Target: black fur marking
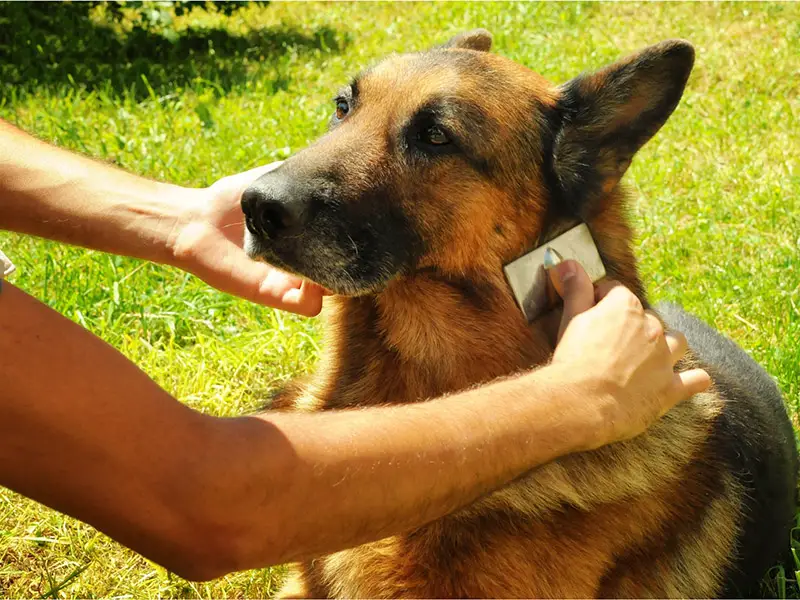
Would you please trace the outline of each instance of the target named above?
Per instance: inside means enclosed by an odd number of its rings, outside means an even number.
[[[341,249],[355,246],[356,254],[349,270],[352,277],[357,281],[375,281],[411,269],[424,251],[424,245],[415,228],[400,206],[384,201],[390,195],[379,190],[359,197],[357,201],[346,202],[339,213],[326,215],[326,223],[323,227]]]
[[[563,233],[568,229],[566,225],[573,226],[587,219],[583,209],[585,204],[578,196],[569,194],[560,184],[554,165],[554,154],[556,138],[563,125],[566,116],[561,105],[555,107],[544,104],[538,100],[534,100],[530,109],[530,115],[540,115],[538,128],[533,126],[525,133],[529,139],[524,141],[529,153],[533,157],[537,151],[541,153],[541,170],[543,182],[549,198],[538,239],[531,240],[531,244],[539,245]],[[602,257],[604,264],[608,265],[607,257]]]
[[[482,312],[493,310],[494,305],[494,301],[497,295],[497,290],[493,286],[478,279],[473,279],[466,277],[444,273],[436,267],[426,267],[416,272],[422,274],[434,281],[445,285],[452,289],[455,293],[466,301],[474,308]]]
[[[745,489],[743,508],[745,515],[736,550],[737,560],[725,577],[726,586],[722,594],[727,597],[752,597],[759,594],[759,583],[766,571],[780,560],[787,560],[797,497],[798,456],[794,432],[787,415],[781,394],[771,377],[746,353],[733,342],[674,304],[662,303],[656,307],[669,328],[683,332],[693,350],[711,375],[719,391],[727,399],[724,408],[711,433],[709,441],[711,456],[723,461]]]
[[[286,204],[302,206],[304,217],[302,226],[290,235],[256,237],[260,253],[272,265],[306,277],[340,293],[355,294],[371,291],[385,284],[394,276],[412,269],[425,248],[416,228],[400,206],[388,200],[393,196],[392,191],[383,188],[371,189],[365,193],[357,186],[349,188],[343,175],[334,169],[314,170],[302,162],[302,153],[297,159],[259,179],[257,184],[270,191],[269,196],[282,198]]]
[[[644,572],[653,564],[657,563],[666,556],[675,556],[685,542],[686,536],[691,536],[702,523],[707,514],[711,501],[722,493],[722,474],[725,469],[707,458],[714,451],[707,439],[683,469],[684,478],[692,482],[690,487],[685,486],[674,491],[675,496],[667,499],[670,517],[664,522],[656,541],[649,539],[627,549],[624,554],[617,557],[617,566],[604,575],[597,597],[604,598],[613,597],[609,594],[620,582],[634,573]]]
[[[462,154],[473,168],[481,174],[489,175],[491,171],[490,163],[485,156],[491,147],[492,140],[496,133],[497,126],[493,119],[478,106],[454,96],[441,96],[430,99],[420,107],[404,129],[401,137],[407,147],[423,154],[438,155]],[[423,130],[433,125],[441,127],[447,134],[452,143],[439,147],[432,147],[425,145],[424,150],[417,138]]]
[[[596,73],[580,75],[563,86],[557,111],[560,125],[555,136],[551,161],[556,187],[560,189],[562,198],[579,214],[590,210],[607,182],[619,179],[628,167],[633,156],[660,128],[678,105],[693,65],[694,51],[686,42],[671,41],[647,49],[635,57],[624,60]]]
[[[579,217],[585,208],[585,199],[595,197],[602,187],[603,178],[596,168],[599,150],[594,140],[587,138],[582,146],[572,148],[577,153],[570,157],[570,162],[577,166],[570,168],[568,175],[570,179],[566,180],[563,169],[558,169],[556,162],[560,159],[558,152],[566,130],[573,125],[581,109],[582,100],[579,92],[580,78],[571,81],[564,87],[556,109],[551,109],[547,114],[547,123],[553,127],[551,131],[552,139],[548,155],[547,182],[559,206],[571,216]]]
[[[542,172],[544,183],[550,197],[547,208],[548,212],[544,223],[551,223],[561,219],[568,218],[580,219],[581,206],[579,198],[572,196],[563,188],[555,171],[554,156],[556,140],[559,132],[563,127],[567,114],[562,104],[554,108],[543,104],[535,99],[530,113],[543,115],[541,130],[535,133],[542,150]],[[535,141],[528,144],[533,145]]]

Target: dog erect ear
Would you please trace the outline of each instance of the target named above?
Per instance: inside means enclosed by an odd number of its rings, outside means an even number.
[[[492,34],[485,29],[479,28],[462,33],[455,36],[440,47],[445,48],[457,48],[488,52],[492,44]]]
[[[681,97],[694,62],[694,49],[689,43],[681,40],[670,40],[653,46],[594,73],[581,75],[562,86],[552,157],[552,169],[558,192],[578,216],[586,209],[591,210],[591,199],[601,192],[607,192],[615,186],[630,164],[632,157],[662,126],[676,107]]]

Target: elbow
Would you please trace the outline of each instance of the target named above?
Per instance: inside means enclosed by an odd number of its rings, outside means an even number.
[[[182,578],[190,581],[201,582],[213,580],[238,571],[246,569],[243,562],[229,549],[207,542],[196,545],[184,545],[178,548],[167,557],[159,561],[164,568]]]
[[[187,580],[200,582],[213,580],[235,572],[278,565],[283,561],[280,551],[273,551],[279,547],[262,531],[249,530],[243,531],[233,531],[228,527],[198,526],[196,522],[192,535],[183,537],[177,548],[160,562],[166,569]]]
[[[275,474],[275,463],[281,463],[275,455],[271,436],[267,436],[265,445],[262,423],[251,419],[215,420],[198,438],[204,441],[180,479],[181,483],[169,496],[173,539],[177,539],[176,552],[163,565],[183,578],[194,581],[207,581],[238,571],[281,564],[287,557],[286,540],[294,539],[286,525],[293,521],[272,494],[265,494],[264,487],[253,482],[279,480],[289,471],[288,465]],[[253,467],[252,455],[270,457],[271,470],[267,474]]]
[[[229,574],[231,571],[210,562],[207,563],[198,561],[187,563],[180,561],[171,566],[169,564],[163,565],[167,570],[186,580],[194,582],[207,582]]]
[[[203,536],[196,530],[193,535],[185,535],[171,544],[165,545],[170,549],[166,552],[160,552],[160,557],[153,557],[162,567],[184,579],[197,582],[208,581],[219,578],[239,570],[239,560],[230,549],[221,544],[215,542],[211,536]]]

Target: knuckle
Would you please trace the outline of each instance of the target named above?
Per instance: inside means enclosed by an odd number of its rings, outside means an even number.
[[[664,335],[664,327],[662,322],[655,316],[651,314],[647,314],[647,319],[649,324],[651,336],[652,334],[655,339]]]
[[[685,335],[681,332],[677,330],[671,329],[664,333],[671,338],[676,342],[680,344],[683,344],[687,342]]]
[[[641,302],[637,296],[631,291],[626,288],[624,288],[626,295],[626,301],[629,307],[638,311],[642,311],[642,306]]]
[[[595,287],[595,298],[597,302],[603,297],[607,295],[613,288],[620,284],[615,280],[609,279],[605,279],[597,283]]]
[[[585,314],[587,313],[579,313],[579,314],[572,316],[567,323],[566,329],[578,330],[577,329],[585,328],[590,319],[591,318]]]
[[[680,332],[671,330],[666,332],[665,335],[673,341],[671,345],[675,352],[680,351],[681,355],[685,353],[688,346],[687,338]]]
[[[630,292],[625,287],[620,285],[610,290],[606,297],[607,305],[614,310],[618,310],[627,311],[630,307]]]

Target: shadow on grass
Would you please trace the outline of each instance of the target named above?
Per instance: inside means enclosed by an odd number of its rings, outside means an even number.
[[[286,62],[290,54],[340,52],[347,43],[346,36],[329,27],[321,27],[309,33],[293,27],[275,27],[259,29],[242,36],[233,35],[222,28],[197,28],[165,33],[138,28],[125,35],[119,35],[111,29],[92,22],[87,9],[77,4],[10,2],[1,2],[0,7],[0,102],[46,87],[83,86],[90,90],[111,88],[117,93],[143,98],[152,92],[162,95],[200,80],[212,84],[222,93],[245,83],[255,64],[266,62],[271,63],[263,76],[272,77],[272,87],[277,90],[288,86]]]

